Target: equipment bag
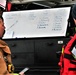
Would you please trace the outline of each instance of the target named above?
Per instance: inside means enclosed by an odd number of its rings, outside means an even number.
[[[74,37],[72,37],[70,41],[69,41],[65,47],[63,45],[62,50],[62,54],[61,52],[60,60],[58,64],[60,67],[60,75],[76,75],[76,61],[75,52],[73,51],[76,51],[75,49],[76,43],[76,35],[75,33]]]

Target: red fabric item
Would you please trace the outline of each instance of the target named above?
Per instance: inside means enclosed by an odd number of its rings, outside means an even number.
[[[7,2],[7,11],[10,11],[11,10],[11,6],[12,6],[11,2]]]
[[[69,60],[65,58],[64,58],[63,62],[64,60],[64,66],[62,75],[68,75],[69,71],[68,71],[70,63],[70,60]]]
[[[60,75],[76,75],[76,70],[69,70],[69,68],[75,69],[76,68],[76,64],[71,63],[70,61],[73,61],[76,62],[76,60],[72,60],[64,57],[65,56],[65,54],[72,55],[72,53],[71,53],[70,49],[75,40],[76,41],[76,34],[74,35],[74,37],[71,38],[71,40],[67,43],[66,47],[65,46],[64,53],[63,54],[61,54],[60,61],[58,65],[60,65],[61,68],[60,68]],[[64,66],[62,67],[62,62]],[[64,54],[64,55],[63,54]]]

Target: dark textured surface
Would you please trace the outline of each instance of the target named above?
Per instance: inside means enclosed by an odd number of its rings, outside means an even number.
[[[61,51],[62,49],[62,45],[66,44],[69,39],[70,38],[49,38],[35,39],[37,38],[33,39],[28,39],[24,38],[26,39],[7,39],[5,40],[8,44],[11,50],[12,54],[12,60],[15,67],[15,71],[18,72],[22,70],[23,68],[27,67],[32,68],[29,70],[34,72],[32,73],[40,71],[39,74],[42,70],[44,72],[42,72],[43,74],[46,70],[47,72],[47,73],[51,71],[52,72],[53,70],[53,72],[57,69],[58,69],[59,66],[58,65],[59,59],[56,54],[56,52]],[[62,41],[64,43],[58,43]]]
[[[60,75],[56,72],[34,72],[32,73],[24,73],[27,75]]]

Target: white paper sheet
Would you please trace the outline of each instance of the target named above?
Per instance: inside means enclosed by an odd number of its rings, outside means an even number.
[[[72,7],[60,7],[62,8],[57,8],[45,9],[31,10],[21,11],[17,11],[5,12],[3,13],[4,21],[6,27],[6,31],[5,35],[8,35],[7,31],[8,32],[14,32],[14,35],[10,38],[23,38],[27,37],[25,38],[40,37],[52,37],[65,36],[66,34],[67,27],[68,23],[69,13],[70,15],[70,8]],[[9,38],[6,36],[2,37],[5,38]]]

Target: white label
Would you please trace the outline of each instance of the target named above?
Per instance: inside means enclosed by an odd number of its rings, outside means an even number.
[[[76,48],[74,46],[72,50],[73,51],[71,51],[73,55],[75,55],[76,57]]]

